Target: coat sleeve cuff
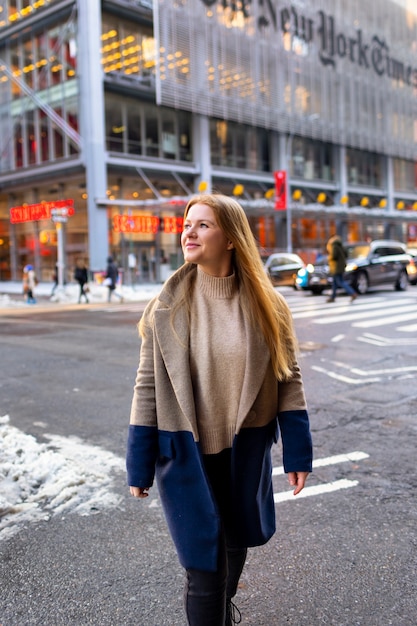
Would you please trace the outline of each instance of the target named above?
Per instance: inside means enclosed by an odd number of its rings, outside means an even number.
[[[299,410],[297,411],[287,411],[278,413],[278,420],[280,428],[283,450],[283,463],[285,472],[312,471],[312,441],[309,424],[308,414],[306,410]]]
[[[128,485],[143,488],[148,488],[152,486],[154,478],[156,460],[158,453],[158,433],[156,427],[149,427],[143,426],[129,425],[126,460],[127,475]]]

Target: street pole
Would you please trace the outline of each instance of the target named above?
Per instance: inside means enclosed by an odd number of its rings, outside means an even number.
[[[62,294],[64,290],[65,278],[65,268],[64,245],[64,231],[63,226],[68,220],[68,215],[71,214],[70,209],[65,207],[51,209],[51,218],[55,225],[57,237],[57,271],[58,293]]]
[[[292,241],[292,214],[291,197],[290,174],[290,169],[292,146],[293,135],[294,134],[290,133],[287,139],[285,152],[286,156],[286,198],[287,206],[286,227],[287,249],[288,254],[293,252]]]
[[[63,231],[63,224],[56,221],[57,245],[57,270],[58,286],[59,290],[62,290],[64,285],[64,265],[65,267],[64,258],[64,254]]]

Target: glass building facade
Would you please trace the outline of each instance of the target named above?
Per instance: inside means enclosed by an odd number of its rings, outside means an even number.
[[[182,261],[179,246],[180,219],[187,199],[199,189],[237,195],[247,212],[263,255],[288,247],[287,211],[276,210],[273,172],[286,171],[291,208],[291,247],[309,261],[336,231],[349,240],[387,236],[417,245],[417,11],[412,2],[390,0],[368,3],[357,0],[314,0],[299,2],[247,0],[136,0],[0,0],[0,281],[20,278],[23,265],[32,262],[43,280],[50,280],[57,258],[57,234],[50,208],[74,207],[63,228],[67,277],[71,277],[77,259],[82,257],[93,271],[103,270],[108,253],[114,255],[127,280],[161,280]]]

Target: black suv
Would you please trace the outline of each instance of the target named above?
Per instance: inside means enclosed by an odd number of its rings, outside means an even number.
[[[411,258],[406,252],[406,246],[400,242],[389,240],[376,240],[371,242],[360,242],[352,244],[344,244],[347,254],[347,262],[344,277],[360,295],[366,293],[369,288],[389,284],[393,285],[396,290],[405,290],[409,282],[407,271]],[[314,293],[320,293],[331,286],[332,281],[327,264],[322,264],[312,267],[308,267],[309,275],[308,284],[303,288]]]

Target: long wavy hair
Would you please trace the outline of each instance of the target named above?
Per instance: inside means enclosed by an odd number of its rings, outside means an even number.
[[[198,203],[209,206],[213,210],[217,223],[227,238],[234,245],[232,261],[241,296],[241,303],[254,328],[260,328],[270,353],[273,368],[278,381],[288,379],[291,375],[296,349],[296,343],[290,310],[283,297],[275,291],[263,266],[256,242],[244,210],[236,200],[227,196],[218,194],[203,194],[192,197],[185,208],[184,218],[186,218],[191,207]],[[194,274],[188,273],[183,283],[182,295],[176,304],[172,314],[185,304],[189,312],[189,295],[191,291]]]

